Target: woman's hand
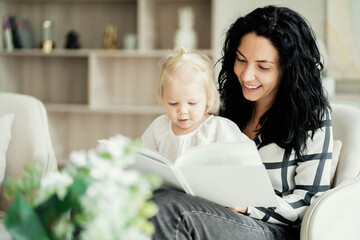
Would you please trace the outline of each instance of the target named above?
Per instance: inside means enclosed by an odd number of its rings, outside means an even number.
[[[239,213],[247,214],[248,208],[249,207],[227,207],[230,209],[236,212],[241,212]]]

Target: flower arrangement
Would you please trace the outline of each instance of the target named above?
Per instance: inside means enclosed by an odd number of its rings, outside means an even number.
[[[127,168],[134,160],[136,150],[139,146],[139,142],[133,141],[121,135],[117,135],[107,140],[100,140],[97,148],[87,151],[75,151],[70,154],[70,159],[72,163],[60,171],[52,172],[40,179],[41,173],[40,167],[35,165],[25,165],[25,173],[21,179],[8,179],[5,184],[6,196],[13,199],[12,204],[6,213],[4,219],[5,225],[13,239],[84,239],[88,240],[95,239],[114,239],[141,240],[149,239],[154,230],[153,225],[147,220],[157,213],[156,205],[150,201],[152,190],[161,185],[161,180],[156,176],[142,174],[135,170]]]

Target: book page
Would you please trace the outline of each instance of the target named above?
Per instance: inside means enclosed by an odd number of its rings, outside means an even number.
[[[278,206],[275,193],[264,165],[263,164],[256,146],[253,141],[216,143],[194,148],[185,153],[179,157],[175,164],[183,176],[190,190],[197,196],[225,206],[245,206],[268,207],[274,207]]]
[[[278,206],[275,194],[269,178],[266,171],[265,167],[260,165],[258,166],[250,165],[246,166],[242,165],[210,165],[208,166],[180,166],[179,168],[189,187],[193,191],[194,195],[211,201],[227,207],[231,206],[236,207],[246,206],[261,207],[274,207]]]
[[[167,165],[171,165],[172,163],[169,159],[160,153],[151,149],[147,148],[139,148],[138,150],[138,154],[139,154],[146,157],[165,164]]]
[[[239,141],[237,142],[232,142],[214,143],[202,146],[192,148],[187,151],[180,156],[178,158],[175,162],[175,166],[198,165],[229,165],[234,164],[257,165],[262,164],[258,151],[253,141]]]
[[[161,187],[176,189],[184,191],[191,194],[192,193],[186,185],[183,180],[183,178],[179,172],[174,166],[172,162],[164,156],[157,152],[150,149],[145,149],[143,148],[138,150],[135,161],[132,165],[128,166],[131,168],[136,169],[143,173],[150,173],[155,174],[162,178],[163,182],[163,186]]]

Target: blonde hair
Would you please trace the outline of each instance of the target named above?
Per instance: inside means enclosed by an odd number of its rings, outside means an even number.
[[[212,64],[212,62],[209,57],[204,54],[196,52],[189,52],[183,47],[179,48],[172,51],[169,55],[160,60],[160,79],[157,91],[157,100],[162,106],[163,102],[163,88],[165,81],[172,81],[175,77],[176,70],[183,66],[188,66],[194,69],[198,73],[194,80],[200,80],[203,82],[207,97],[207,102],[206,113],[217,114],[220,106],[220,102],[219,93],[214,80],[214,74]]]

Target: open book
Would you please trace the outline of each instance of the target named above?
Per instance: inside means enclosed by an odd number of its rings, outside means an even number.
[[[233,142],[215,143],[197,147],[191,149],[179,156],[174,163],[162,155],[152,150],[143,148],[139,150],[136,160],[133,167],[145,173],[154,173],[158,175],[163,179],[163,183],[165,187],[181,190],[189,194],[206,199],[224,206],[243,206],[274,207],[278,206],[275,193],[267,173],[254,142],[250,141],[243,141],[239,142]]]

